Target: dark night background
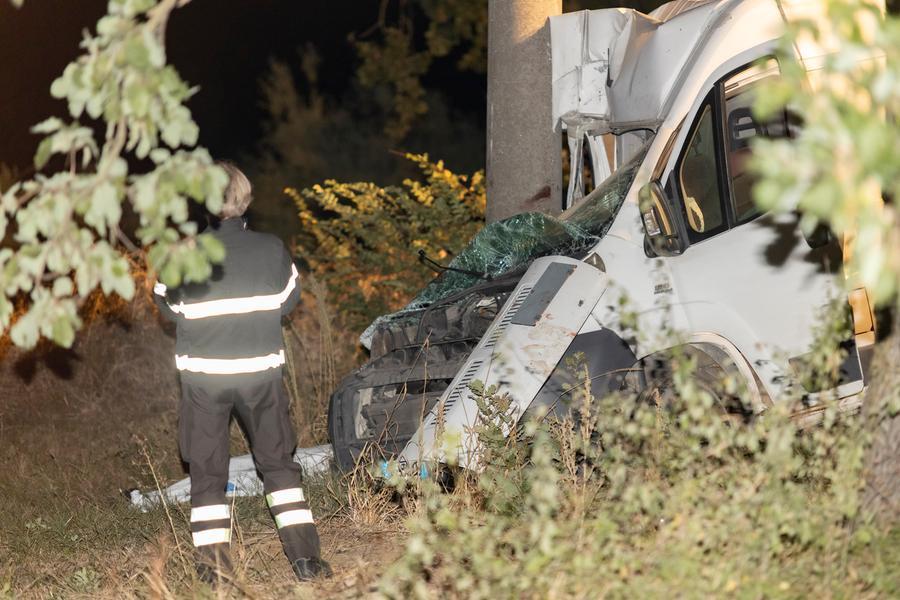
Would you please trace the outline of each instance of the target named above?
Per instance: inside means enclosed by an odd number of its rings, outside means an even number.
[[[357,76],[360,61],[351,38],[372,30],[378,19],[380,0],[194,0],[174,13],[166,35],[169,60],[189,83],[200,88],[188,104],[200,129],[200,141],[215,157],[236,160],[254,181],[256,199],[250,214],[257,228],[275,232],[287,240],[296,230],[295,208],[283,192],[285,185],[300,188],[331,178],[343,181],[372,181],[381,185],[396,184],[417,173],[402,152],[427,153],[458,173],[471,173],[485,166],[486,74],[458,68],[459,51],[435,60],[422,81],[430,109],[402,139],[390,139],[383,134],[393,111],[392,96],[386,89],[361,86]],[[66,117],[66,106],[48,95],[51,83],[78,54],[83,29],[92,30],[105,11],[107,0],[26,0],[24,8],[15,10],[8,0],[0,0],[0,165],[12,166],[19,177],[31,175],[32,156],[40,139],[29,132],[30,126],[52,115]],[[626,4],[649,12],[660,0],[564,0],[565,11]],[[427,23],[412,3],[389,3],[394,12],[402,5],[420,41]]]
[[[484,74],[457,70],[455,56],[437,60],[423,80],[431,108],[428,117],[404,139],[388,141],[383,134],[388,111],[385,95],[357,83],[359,60],[350,36],[372,29],[378,18],[379,0],[195,0],[174,13],[166,35],[169,60],[189,83],[201,89],[188,103],[201,130],[200,142],[216,157],[238,161],[255,182],[257,201],[251,214],[257,226],[289,237],[293,231],[293,206],[281,192],[284,186],[304,187],[327,178],[395,183],[416,172],[398,152],[428,152],[461,173],[483,169],[486,83]],[[15,168],[19,177],[30,175],[33,155],[40,138],[28,132],[32,125],[51,115],[66,116],[65,103],[50,98],[49,85],[78,54],[83,29],[92,30],[105,11],[106,0],[29,0],[18,11],[6,0],[0,0],[0,164]],[[304,57],[313,54],[318,62],[313,87],[304,69]],[[274,61],[286,67],[272,87],[264,84],[272,79]],[[319,110],[314,109],[313,92],[321,101]]]
[[[378,3],[350,0],[196,0],[175,13],[168,32],[169,58],[186,80],[202,89],[189,103],[201,130],[201,141],[216,155],[233,157],[246,152],[260,136],[264,111],[260,103],[259,80],[267,71],[270,58],[279,58],[289,63],[297,63],[297,50],[309,42],[319,48],[322,59],[320,86],[325,93],[341,94],[354,76],[356,53],[347,38],[350,32],[366,30],[377,18]],[[3,83],[0,89],[0,162],[27,169],[39,139],[28,132],[31,125],[51,114],[64,114],[65,104],[49,97],[49,84],[77,54],[83,28],[93,29],[97,20],[105,13],[106,0],[30,0],[18,11],[7,2],[0,2],[0,71]]]
[[[257,154],[269,114],[261,84],[270,71],[270,61],[279,60],[289,66],[302,98],[305,84],[301,64],[301,50],[314,47],[319,59],[317,89],[324,99],[326,114],[335,107],[361,102],[347,119],[352,124],[369,125],[368,136],[377,137],[381,124],[369,124],[373,91],[356,84],[357,54],[348,36],[368,30],[377,20],[380,0],[195,0],[175,13],[169,28],[167,42],[170,61],[188,82],[201,88],[189,104],[202,133],[200,141],[217,157],[241,160]],[[0,164],[17,167],[20,174],[28,174],[38,139],[28,131],[31,125],[51,115],[65,116],[65,105],[49,96],[50,83],[77,54],[83,28],[93,29],[98,18],[105,12],[106,0],[27,0],[23,9],[14,9],[8,0],[0,1]],[[457,70],[453,56],[438,60],[423,81],[430,94],[438,98],[438,118],[429,131],[408,137],[396,150],[432,153],[432,157],[446,159],[450,167],[464,173],[484,166],[485,75]],[[346,157],[344,166],[336,165],[327,176],[392,182],[400,172],[382,162],[365,168],[368,157]],[[658,0],[615,1],[605,0],[565,0],[565,10],[622,5],[648,10],[659,4]],[[292,185],[306,185],[311,181],[284,181]],[[324,153],[320,144],[309,151]],[[895,2],[888,2],[890,11],[895,11]]]

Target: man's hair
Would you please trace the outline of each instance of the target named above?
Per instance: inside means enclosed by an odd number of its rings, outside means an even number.
[[[223,161],[219,161],[215,163],[229,175],[229,182],[224,193],[224,202],[219,216],[223,219],[241,217],[246,211],[252,200],[252,186],[246,175],[231,162]]]

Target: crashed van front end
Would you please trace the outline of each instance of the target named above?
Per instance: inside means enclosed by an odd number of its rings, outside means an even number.
[[[338,466],[350,469],[366,449],[374,453],[366,461],[394,458],[406,469],[422,461],[451,459],[469,467],[478,462],[472,430],[477,412],[468,389],[474,380],[494,384],[516,401],[513,410],[521,415],[534,405],[552,405],[567,389],[561,365],[567,353],[586,351],[592,370],[613,370],[634,363],[632,350],[598,322],[594,312],[608,285],[602,257],[591,251],[609,232],[626,201],[636,205],[635,181],[655,138],[673,91],[707,28],[714,26],[714,3],[678,0],[648,16],[629,9],[586,11],[551,18],[553,77],[553,122],[545,124],[567,135],[572,160],[566,210],[559,218],[531,213],[488,225],[433,283],[402,311],[376,320],[360,339],[372,351],[370,361],[343,381],[330,402],[329,430]],[[586,190],[585,156],[596,188]],[[439,433],[455,441],[449,450],[438,443]],[[601,377],[597,385],[613,388],[620,384]]]
[[[437,278],[403,310],[377,319],[363,334],[360,341],[371,350],[370,361],[343,380],[330,403],[329,430],[338,466],[350,469],[366,449],[375,454],[366,460],[397,458],[402,465],[416,463],[426,454],[430,460],[438,428],[455,436],[458,446],[454,460],[464,465],[474,465],[474,439],[469,439],[475,413],[468,387],[475,380],[499,385],[512,397],[523,399],[514,409],[521,415],[544,390],[548,403],[558,398],[565,385],[552,375],[583,329],[599,329],[591,314],[607,286],[604,265],[590,252],[608,232],[632,186],[645,153],[641,152],[577,205],[558,218],[538,213],[525,213],[486,226]]]
[[[635,200],[634,182],[654,139],[667,98],[704,29],[710,10],[671,23],[673,18],[710,3],[678,1],[657,17],[622,8],[566,14],[551,20],[553,75],[553,122],[546,125],[567,134],[573,163],[565,211],[559,218],[528,212],[488,226],[448,265],[454,269],[444,272],[402,311],[376,320],[360,338],[372,353],[369,361],[343,381],[330,400],[329,430],[338,466],[349,470],[367,450],[366,462],[396,458],[402,468],[410,469],[424,461],[452,461],[471,468],[478,462],[473,430],[477,412],[468,386],[475,380],[493,384],[516,400],[512,410],[521,416],[533,405],[552,405],[567,388],[561,366],[565,354],[588,349],[597,369],[630,366],[635,358],[626,344],[601,326],[594,314],[608,283],[602,259],[591,251],[612,227],[626,199]],[[586,190],[583,156],[588,156],[596,189]],[[454,439],[451,449],[437,438]],[[613,387],[621,383],[603,380],[602,385]]]
[[[440,461],[478,467],[477,408],[470,385],[477,380],[510,397],[513,417],[555,408],[574,386],[565,373],[569,356],[586,361],[594,395],[622,388],[624,375],[663,360],[672,340],[632,338],[622,331],[621,302],[627,298],[643,332],[683,331],[686,345],[718,372],[734,374],[747,384],[753,411],[761,412],[791,384],[790,367],[781,357],[800,356],[809,349],[810,326],[834,282],[818,261],[826,252],[811,245],[787,252],[784,266],[769,264],[765,250],[772,238],[766,227],[782,217],[758,214],[741,221],[717,197],[721,224],[708,228],[685,208],[706,188],[693,187],[687,195],[682,167],[690,151],[702,159],[710,190],[731,193],[729,173],[740,165],[726,162],[725,138],[744,148],[745,133],[765,131],[746,110],[726,128],[723,112],[729,78],[738,73],[751,86],[763,60],[772,57],[784,32],[785,10],[805,10],[815,2],[762,0],[676,0],[647,15],[628,9],[583,11],[550,18],[553,101],[553,128],[567,137],[571,161],[565,209],[559,217],[530,213],[488,225],[405,310],[378,319],[361,337],[372,353],[370,361],[346,378],[332,397],[329,428],[338,466],[348,470],[363,456],[366,462],[395,459],[406,473]],[[695,134],[706,115],[718,119],[720,130],[707,138]],[[815,69],[819,49],[798,45],[807,69]],[[845,395],[858,393],[864,381],[855,375]],[[771,297],[779,297],[779,312],[764,309]],[[797,235],[796,222],[781,227]]]

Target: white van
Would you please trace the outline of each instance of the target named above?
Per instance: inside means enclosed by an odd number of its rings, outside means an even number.
[[[814,343],[814,330],[826,306],[840,294],[841,247],[827,235],[804,237],[795,214],[761,214],[750,195],[754,179],[747,166],[754,136],[789,136],[796,124],[788,111],[762,123],[750,111],[759,84],[780,74],[775,54],[785,23],[785,4],[770,0],[676,0],[647,15],[628,9],[584,11],[551,18],[554,127],[567,133],[572,160],[567,209],[557,218],[531,212],[488,225],[431,285],[403,311],[377,320],[363,336],[372,353],[369,362],[347,378],[331,399],[329,429],[338,465],[349,468],[366,448],[408,470],[455,453],[459,465],[476,467],[473,425],[478,412],[469,387],[477,379],[512,397],[517,414],[558,405],[572,384],[566,365],[579,352],[589,369],[594,395],[618,390],[635,373],[641,386],[666,385],[666,357],[674,344],[699,358],[698,378],[729,374],[739,376],[747,387],[752,411],[760,412],[786,396],[788,386],[799,386],[795,372]],[[855,336],[846,342],[847,356],[834,390],[804,389],[807,414],[818,411],[817,395],[827,391],[852,408],[865,384],[865,367],[874,337],[874,317],[864,289],[851,293]],[[823,49],[808,43],[797,48],[808,71],[820,67]],[[637,317],[636,335],[622,322],[625,308]],[[819,3],[792,2],[792,11],[813,10]],[[587,171],[600,185],[584,190]],[[662,331],[679,331],[680,339],[653,333]]]

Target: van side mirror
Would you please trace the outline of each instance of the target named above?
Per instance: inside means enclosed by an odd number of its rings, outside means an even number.
[[[645,232],[644,249],[648,257],[657,256],[672,256],[680,254],[684,251],[685,245],[678,231],[671,206],[659,181],[654,180],[643,187],[639,193],[639,202],[642,220]]]
[[[828,225],[820,222],[810,234],[804,233],[804,238],[807,244],[811,249],[815,249],[823,247],[829,244],[835,239]]]

